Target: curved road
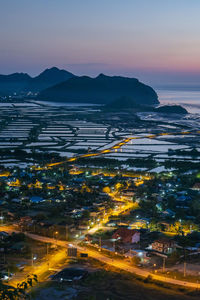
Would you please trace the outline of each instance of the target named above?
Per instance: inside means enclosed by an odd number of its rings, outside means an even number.
[[[154,138],[159,136],[170,135],[187,135],[192,133],[193,134],[200,134],[200,131],[198,130],[194,130],[196,131],[184,131],[180,132],[162,133],[152,134],[144,136],[128,137],[117,143],[113,146],[107,149],[94,153],[89,153],[81,155],[78,155],[74,157],[69,158],[64,161],[62,161],[54,163],[50,163],[45,166],[48,167],[58,166],[68,162],[73,162],[80,158],[85,158],[98,156],[109,153],[114,150],[120,149],[123,146],[131,141],[131,140],[145,138]]]
[[[141,269],[140,269],[129,264],[128,262],[120,260],[115,258],[113,259],[108,257],[104,255],[100,252],[92,250],[87,248],[81,247],[76,244],[71,243],[71,246],[72,245],[82,252],[87,252],[89,256],[101,262],[117,268],[126,271],[146,278],[150,274],[154,280],[156,280],[171,284],[182,286],[189,288],[196,289],[200,289],[200,283],[196,283],[184,281],[179,280],[166,277],[162,275],[153,274],[148,271]],[[27,236],[31,238],[42,242],[55,244],[55,239],[28,233],[26,233]],[[68,244],[67,242],[59,240],[56,240],[56,244],[67,248]]]

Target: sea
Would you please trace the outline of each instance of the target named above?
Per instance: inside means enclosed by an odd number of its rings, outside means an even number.
[[[180,105],[186,108],[188,112],[192,114],[196,114],[200,115],[200,90],[179,90],[172,89],[158,89],[158,88],[154,90],[157,92],[161,106],[162,105],[171,104],[169,105],[175,104]],[[34,103],[43,104],[53,106],[71,106],[75,108],[78,107],[86,107],[99,106],[99,107],[102,105],[87,103],[66,103],[62,102],[34,101]]]
[[[200,116],[200,89],[199,91],[185,90],[174,90],[156,89],[161,105],[164,104],[177,104],[181,105],[185,108],[186,108],[189,113],[194,114],[199,114]]]

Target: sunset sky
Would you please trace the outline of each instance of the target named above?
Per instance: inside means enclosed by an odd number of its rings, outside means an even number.
[[[0,0],[0,74],[6,74],[18,71],[34,75],[40,72],[45,68],[55,66],[66,69],[79,75],[84,74],[95,76],[101,72],[108,74],[126,75],[136,77],[154,86],[172,84],[200,85],[200,0],[73,0]]]

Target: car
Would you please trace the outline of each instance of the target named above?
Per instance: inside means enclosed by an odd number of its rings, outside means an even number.
[[[2,272],[1,272],[0,276],[0,280],[5,281],[9,281],[12,277],[14,274],[13,273],[9,273],[5,271],[4,271]]]
[[[88,253],[80,253],[80,257],[83,258],[84,258],[88,257]]]
[[[26,262],[21,262],[17,264],[16,263],[16,267],[21,271],[23,271],[26,265]]]

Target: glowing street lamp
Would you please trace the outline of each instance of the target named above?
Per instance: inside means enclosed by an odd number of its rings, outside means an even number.
[[[3,223],[4,217],[2,212],[0,217],[1,225],[3,225]]]
[[[56,245],[57,243],[57,239],[58,231],[56,231],[55,233],[54,231],[54,237]]]
[[[32,253],[32,268],[34,264],[34,260],[35,262],[37,258],[37,255],[33,255]]]
[[[156,266],[158,265],[154,264],[153,265],[154,269],[154,273],[158,272],[156,270]]]

